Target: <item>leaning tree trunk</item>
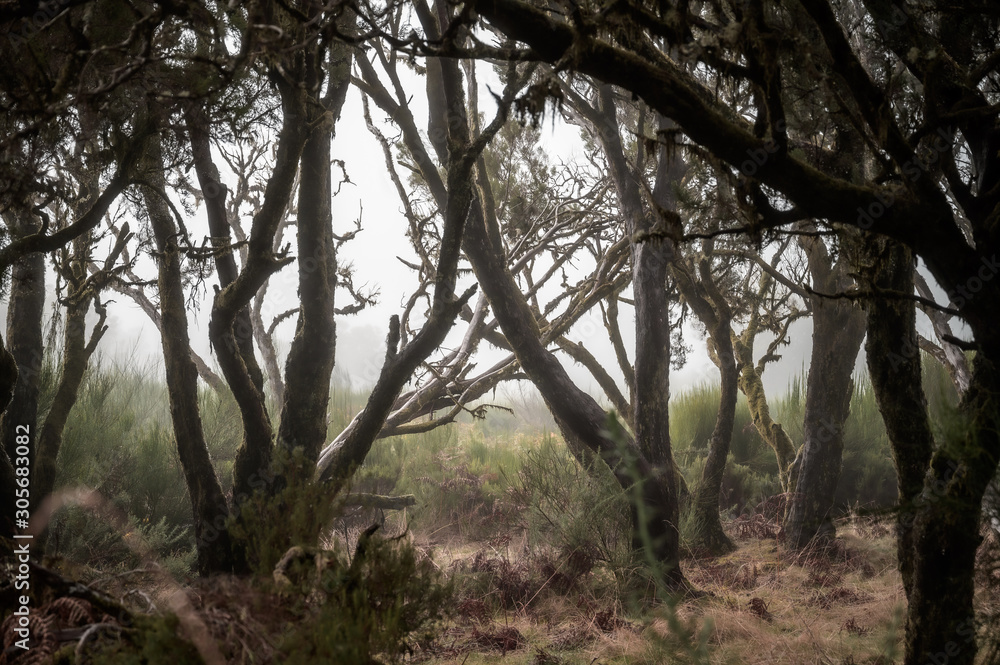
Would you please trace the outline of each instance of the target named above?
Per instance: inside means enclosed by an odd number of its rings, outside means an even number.
[[[764,367],[764,360],[758,365],[754,364],[753,356],[755,339],[760,329],[760,319],[759,306],[755,301],[748,323],[739,336],[734,333],[731,337],[738,370],[738,387],[745,396],[752,421],[759,434],[775,453],[782,491],[787,494],[793,490],[795,484],[792,467],[796,453],[794,444],[781,424],[772,420],[761,375]],[[769,288],[771,278],[766,273],[762,273],[758,293],[758,301]]]
[[[691,509],[692,547],[718,556],[737,549],[735,545],[722,529],[720,518],[720,494],[735,424],[735,414],[738,398],[738,374],[727,321],[723,329],[711,337],[714,347],[713,354],[719,368],[721,380],[719,408],[700,482],[694,495]]]
[[[157,248],[158,282],[162,327],[161,336],[171,417],[180,460],[185,476],[192,504],[199,573],[205,575],[233,570],[233,562],[227,523],[229,507],[211,462],[200,419],[197,387],[198,373],[190,354],[190,346],[182,276],[180,237],[169,208],[164,199],[166,195],[163,160],[158,137],[150,141],[146,163],[146,179],[150,186],[143,187],[143,194]]]
[[[848,417],[854,386],[852,376],[856,360],[865,332],[865,313],[848,300],[832,300],[813,296],[813,339],[807,386],[804,425],[804,442],[798,454],[796,480],[784,525],[786,542],[793,549],[805,548],[815,537],[831,536],[836,532],[830,515],[841,470],[843,450],[843,428]]]
[[[676,494],[670,495],[664,473],[647,460],[630,436],[621,430],[615,435],[609,431],[607,415],[592,397],[578,388],[552,353],[541,344],[538,330],[529,306],[503,261],[504,251],[491,242],[482,211],[474,207],[468,225],[464,247],[478,280],[489,300],[499,323],[519,362],[542,396],[567,440],[577,441],[602,456],[623,488],[632,488],[639,481],[637,500],[633,502],[632,516],[634,532],[646,541],[648,554],[662,569],[662,581],[672,590],[686,590],[687,583],[680,569],[676,522],[678,511]]]
[[[75,287],[67,302],[61,371],[53,400],[39,434],[36,467],[33,480],[35,498],[38,503],[54,490],[56,476],[56,463],[68,417],[75,403],[90,360],[106,330],[105,326],[106,312],[103,307],[98,307],[99,320],[89,343],[86,338],[86,318],[94,297],[90,292],[80,293]],[[92,240],[90,234],[85,234],[73,241],[75,255],[67,269],[74,271],[71,282],[76,287],[82,286],[87,275],[88,245]]]

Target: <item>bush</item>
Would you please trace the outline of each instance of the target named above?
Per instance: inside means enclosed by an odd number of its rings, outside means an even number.
[[[335,555],[329,560],[320,580],[321,604],[312,620],[301,622],[281,643],[278,649],[287,656],[283,662],[289,665],[321,662],[346,665],[373,663],[376,654],[396,663],[417,644],[427,645],[432,641],[452,602],[453,586],[445,580],[433,563],[406,541],[362,537],[352,562],[341,555]]]
[[[514,491],[519,503],[527,507],[526,517],[530,546],[546,544],[561,552],[587,551],[602,562],[615,566],[631,562],[631,522],[628,496],[606,465],[598,464],[592,469],[583,468],[559,439],[546,435],[536,448],[527,450],[523,456],[522,466],[514,483]]]

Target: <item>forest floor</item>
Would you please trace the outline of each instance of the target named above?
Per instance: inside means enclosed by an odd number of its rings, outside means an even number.
[[[858,531],[851,527],[842,530],[832,549],[796,559],[788,557],[773,538],[737,540],[738,550],[724,557],[682,562],[686,576],[705,596],[676,604],[653,603],[637,608],[595,598],[588,587],[549,595],[541,602],[532,601],[520,609],[487,612],[485,603],[472,597],[459,602],[457,616],[429,650],[414,659],[439,665],[493,663],[546,665],[690,662],[755,665],[840,665],[893,662],[899,651],[905,598],[896,564],[894,537],[885,529]],[[468,545],[444,545],[434,548],[439,560],[451,564],[485,557]],[[506,574],[501,565],[496,575]]]
[[[484,544],[460,538],[410,536],[417,555],[456,582],[444,623],[436,625],[433,636],[412,639],[401,661],[434,665],[588,665],[684,663],[722,665],[888,665],[899,661],[905,600],[897,567],[892,529],[878,523],[858,521],[840,525],[837,538],[827,549],[792,558],[773,535],[754,534],[754,523],[736,521],[725,526],[739,549],[727,556],[701,559],[687,558],[681,564],[688,579],[703,595],[673,604],[656,599],[653,589],[626,589],[607,568],[585,558],[540,552],[511,537]],[[85,601],[61,596],[39,609],[35,632],[42,643],[28,660],[17,658],[0,662],[207,663],[227,664],[348,662],[321,656],[311,645],[324,634],[323,605],[265,582],[223,577],[175,583],[162,576],[139,573],[90,581],[90,586],[122,600],[131,597],[159,610],[141,619],[144,638],[124,652],[114,646],[127,634],[116,627],[98,640],[113,650],[80,659],[84,636],[65,637],[66,625],[108,625],[109,618]],[[977,596],[977,613],[996,617],[1000,585],[987,582]],[[307,630],[298,643],[287,640],[305,626]],[[79,580],[81,571],[63,570],[63,574]],[[991,548],[999,546],[995,534],[988,534]],[[56,658],[37,658],[46,652]]]

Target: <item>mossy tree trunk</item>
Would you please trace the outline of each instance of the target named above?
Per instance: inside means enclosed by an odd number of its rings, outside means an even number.
[[[998,448],[996,429],[998,376],[988,346],[981,349],[974,359],[970,385],[959,407],[968,421],[945,431],[942,441],[935,445],[922,389],[920,355],[903,351],[918,348],[914,308],[910,301],[888,298],[873,300],[868,309],[868,339],[866,345],[870,375],[893,451],[899,486],[899,504],[897,522],[897,547],[899,567],[908,599],[905,665],[922,665],[930,658],[947,658],[949,663],[972,664],[976,653],[973,603],[975,554],[980,542],[981,498],[995,472]],[[899,294],[913,292],[914,262],[911,252],[897,242],[871,239],[868,250],[874,287]]]
[[[115,277],[118,270],[115,266],[132,236],[127,222],[119,230],[115,243],[101,266],[93,255],[93,232],[87,231],[71,242],[72,251],[60,253],[57,268],[67,289],[64,295],[65,312],[62,360],[54,397],[38,436],[38,452],[33,479],[35,507],[54,490],[56,479],[56,466],[65,428],[71,411],[76,402],[90,360],[107,330],[106,321],[107,313],[100,299],[100,293]],[[80,199],[74,207],[76,216],[82,215],[97,197],[99,190],[99,170],[93,167],[78,175],[80,182]],[[95,136],[97,119],[92,109],[82,104],[78,112],[84,136]],[[86,320],[92,304],[98,317],[88,341]],[[93,153],[93,147],[85,143],[80,149]]]
[[[104,263],[104,268],[88,277],[88,266],[92,259],[91,234],[86,234],[74,240],[72,255],[65,256],[60,271],[69,289],[66,299],[65,325],[61,368],[53,400],[39,434],[37,465],[33,478],[33,484],[38,502],[54,490],[56,475],[56,464],[66,424],[77,397],[90,361],[107,329],[106,323],[107,313],[100,300],[100,290],[112,276],[111,269],[131,236],[128,225],[125,223],[111,253]],[[88,341],[86,320],[92,304],[98,316]]]
[[[739,335],[733,334],[732,343],[739,375],[738,386],[746,397],[752,420],[758,432],[775,454],[779,472],[779,480],[784,493],[792,492],[795,485],[792,466],[796,455],[795,446],[781,424],[774,422],[771,417],[762,380],[762,374],[767,363],[774,358],[766,353],[756,365],[753,360],[754,350],[754,342],[761,329],[760,322],[760,303],[772,284],[771,277],[766,273],[761,273],[759,287],[747,325]]]
[[[739,374],[732,342],[732,313],[727,301],[715,284],[708,258],[712,253],[713,241],[703,243],[703,257],[699,262],[700,282],[691,278],[681,266],[676,266],[674,273],[679,289],[694,312],[706,327],[709,338],[709,356],[720,371],[720,402],[700,482],[695,492],[691,507],[691,548],[718,556],[735,550],[736,546],[723,530],[720,519],[720,493],[732,439],[739,388]]]
[[[235,274],[235,259],[230,255],[219,259],[221,287],[214,299],[209,326],[209,336],[222,372],[240,409],[243,427],[243,441],[237,453],[233,471],[235,504],[239,504],[263,485],[271,462],[274,432],[264,399],[262,374],[253,352],[253,341],[247,308],[253,297],[271,276],[292,261],[290,257],[275,255],[274,239],[291,197],[300,157],[307,134],[306,127],[305,93],[297,83],[301,72],[290,65],[288,70],[277,78],[282,108],[282,126],[279,132],[274,166],[265,188],[263,202],[253,219],[247,246],[246,259],[239,273]],[[228,239],[228,221],[218,220],[214,223],[221,229],[224,223],[224,239]],[[203,188],[212,181],[209,171]],[[193,140],[199,135],[197,129],[192,135]]]
[[[856,252],[852,251],[855,239],[845,233],[841,238],[841,258],[834,264],[822,242],[816,237],[803,238],[801,242],[806,251],[814,290],[810,296],[813,328],[811,355],[808,376],[803,431],[804,440],[795,460],[795,483],[784,525],[786,544],[795,549],[805,548],[815,537],[832,537],[835,531],[830,514],[842,466],[844,426],[848,417],[854,386],[852,377],[857,356],[865,334],[865,312],[848,299],[830,298],[815,294],[836,294],[845,291],[854,281],[849,277],[848,261]]]
[[[234,505],[238,505],[251,493],[249,475],[269,465],[273,430],[264,400],[263,375],[255,356],[248,297],[245,302],[228,305],[235,311],[220,308],[218,297],[214,304],[209,329],[210,337],[222,372],[240,411],[244,434],[234,467]],[[187,111],[186,126],[196,173],[204,198],[208,223],[215,252],[215,263],[220,292],[226,292],[240,273],[231,245],[232,238],[226,203],[228,192],[211,154],[210,120],[199,106]],[[287,156],[279,149],[278,158]]]
[[[597,88],[598,105],[594,106],[572,89],[565,89],[576,112],[584,119],[589,130],[601,145],[610,171],[627,231],[634,240],[630,245],[637,320],[667,325],[665,318],[668,306],[667,279],[672,276],[678,289],[712,334],[724,328],[723,355],[727,355],[731,391],[725,390],[702,479],[693,501],[671,455],[666,463],[675,469],[673,475],[680,507],[691,505],[695,515],[694,548],[721,554],[735,547],[722,529],[719,513],[719,494],[735,420],[736,382],[735,366],[729,337],[731,316],[726,300],[714,287],[702,288],[688,271],[688,261],[670,239],[651,233],[657,223],[668,223],[671,233],[682,233],[675,191],[688,168],[679,150],[661,146],[657,155],[657,170],[652,196],[657,212],[653,213],[643,200],[638,180],[645,157],[644,149],[640,145],[636,164],[629,167],[621,140],[615,100],[609,85]],[[653,446],[670,451],[670,442],[659,416],[653,416],[654,407],[667,410],[669,361],[669,329],[653,332],[649,323],[637,327],[635,367],[629,365],[617,325],[617,302],[612,296],[606,316],[606,324],[629,387],[630,403],[625,413],[639,440],[661,437]],[[669,120],[659,117],[659,128],[666,136],[674,127]],[[647,374],[643,399],[637,390],[640,373]],[[711,279],[711,270],[705,265],[700,278]],[[659,398],[654,387],[656,381],[663,381]],[[641,424],[637,416],[641,411],[650,422]],[[711,254],[711,242],[704,248]],[[644,117],[646,110],[640,108],[640,117]]]
[[[304,481],[312,477],[321,448],[327,438],[327,413],[331,376],[334,368],[336,337],[335,312],[335,292],[337,285],[337,249],[333,231],[331,175],[331,147],[336,121],[340,114],[350,82],[352,48],[338,43],[329,49],[320,49],[307,60],[305,78],[310,98],[306,108],[309,131],[300,159],[300,177],[297,213],[297,244],[300,305],[295,334],[288,353],[284,375],[284,390],[277,440],[277,445],[289,453],[297,449],[302,453],[302,465],[296,474]],[[327,93],[320,95],[325,80]]]
[[[924,487],[924,478],[935,445],[921,379],[921,358],[919,353],[899,354],[897,348],[917,349],[916,315],[912,303],[904,300],[874,299],[867,305],[867,327],[866,352],[869,375],[892,450],[898,485],[897,548],[898,564],[905,592],[909,597],[913,582],[913,526],[917,503]],[[896,242],[874,238],[867,241],[866,258],[870,266],[869,278],[875,288],[903,293],[912,291],[915,271],[912,253],[904,246]]]
[[[29,459],[33,474],[37,461],[38,413],[38,401],[43,363],[43,346],[42,323],[45,295],[45,258],[43,253],[30,253],[19,258],[12,266],[7,317],[7,349],[17,368],[16,379],[10,401],[0,420],[0,438],[3,450],[12,461],[15,456],[15,437],[25,433],[15,429],[20,426],[27,426],[30,443]],[[15,238],[32,234],[42,226],[29,210],[9,211],[5,216],[10,231]],[[37,500],[32,486],[32,503]]]
[[[636,183],[634,170],[629,167],[621,141],[615,100],[610,85],[598,87],[599,108],[584,111],[596,116],[593,122],[608,162],[627,232],[631,238],[632,280],[635,314],[635,350],[632,412],[635,443],[641,455],[651,467],[652,477],[639,479],[641,483],[661,485],[662,504],[652,508],[663,523],[655,525],[659,542],[643,543],[649,525],[639,523],[633,532],[633,545],[638,548],[651,545],[658,553],[656,560],[671,575],[673,570],[679,571],[680,523],[679,489],[675,474],[669,432],[669,377],[671,350],[669,313],[670,307],[667,289],[668,271],[675,258],[674,242],[668,238],[649,234],[656,221],[647,211]],[[658,176],[654,193],[665,210],[675,210],[676,202],[672,200],[672,188],[686,169],[684,162],[675,157],[677,150],[660,149]]]
[[[8,406],[13,393],[17,378],[17,364],[0,338],[0,412]],[[11,457],[7,453],[4,447],[0,445],[0,504],[14,507],[16,499],[16,479]],[[0,519],[0,553],[5,553],[10,550],[12,542],[10,538],[14,533],[14,514],[8,510]]]
[[[162,150],[157,136],[150,140],[144,167],[147,185],[142,191],[157,248],[158,284],[162,329],[161,336],[171,417],[180,461],[183,469],[193,508],[198,572],[203,575],[233,571],[233,560],[227,524],[229,506],[213,467],[205,439],[199,412],[197,370],[191,357],[182,273],[182,249],[179,243],[181,238],[167,203]]]
[[[0,417],[0,456],[4,457],[0,471],[0,495],[7,514],[0,519],[5,537],[13,534],[13,510],[16,499],[15,492],[17,488],[13,462],[16,456],[16,436],[26,434],[19,426],[28,427],[30,470],[32,479],[37,468],[37,430],[39,382],[42,369],[43,353],[42,318],[45,298],[44,281],[45,269],[44,254],[32,253],[20,257],[11,267],[7,324],[7,347],[0,351],[0,368],[4,375],[0,380],[0,403],[4,402],[4,396],[9,394],[9,400]],[[33,220],[28,211],[8,211],[4,218],[14,238],[31,234],[40,227],[40,222]],[[32,509],[39,499],[37,485],[32,481],[29,486]]]

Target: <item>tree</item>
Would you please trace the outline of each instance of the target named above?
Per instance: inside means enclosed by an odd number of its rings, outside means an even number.
[[[884,235],[903,243],[922,258],[972,332],[976,354],[970,385],[961,406],[971,425],[962,445],[936,447],[927,465],[926,488],[943,488],[941,501],[920,505],[914,525],[914,582],[909,599],[906,663],[916,663],[965,631],[972,612],[972,575],[981,498],[1000,461],[998,418],[1000,338],[990,311],[1000,292],[995,256],[998,240],[995,218],[1000,192],[999,129],[995,104],[997,6],[979,0],[918,8],[871,0],[854,6],[863,20],[850,30],[873,48],[863,58],[847,36],[847,18],[823,0],[740,6],[665,4],[654,10],[635,3],[618,3],[594,13],[580,7],[568,20],[519,0],[477,1],[475,11],[500,32],[531,47],[533,56],[625,88],[677,123],[692,141],[745,174],[750,190],[767,204],[750,230],[814,219]],[[804,65],[815,68],[811,92],[817,116],[844,114],[854,139],[879,166],[879,172],[856,183],[825,167],[823,159],[833,146],[828,142],[809,152],[792,150],[784,117],[793,92],[782,87],[783,73]],[[759,91],[749,120],[725,107],[712,91],[715,82],[749,86]],[[688,74],[665,54],[672,48],[683,49],[703,65],[704,80]],[[970,646],[954,658],[956,663],[973,663],[976,650]],[[912,300],[910,291],[895,296]],[[818,103],[839,98],[837,105]]]
[[[4,441],[17,424],[29,425],[30,464],[42,471],[40,488],[44,491],[57,442],[58,411],[71,409],[74,396],[69,389],[75,369],[63,375],[67,380],[42,449],[37,430],[37,383],[42,364],[41,311],[44,301],[44,255],[90,234],[130,183],[147,128],[121,117],[121,108],[108,103],[147,63],[136,55],[157,39],[157,31],[170,12],[149,14],[136,24],[133,15],[118,3],[108,3],[94,12],[67,12],[41,30],[33,29],[34,8],[27,14],[4,12],[2,20],[5,37],[2,43],[4,61],[9,64],[0,75],[3,138],[0,144],[0,211],[5,223],[0,258],[0,276],[14,265],[10,351],[0,339],[0,407]],[[0,494],[8,505],[13,505],[15,481],[9,455],[0,453]],[[12,534],[11,515],[0,518],[0,537]],[[82,148],[95,133],[103,136],[100,150]],[[81,137],[74,149],[68,148],[65,138],[67,131]],[[45,496],[31,496],[34,507]]]
[[[638,138],[633,163],[629,163],[621,138],[618,116],[622,104],[608,85],[595,88],[589,101],[567,84],[563,92],[569,97],[577,120],[601,147],[617,193],[619,208],[630,241],[637,320],[646,322],[647,330],[637,324],[636,366],[628,373],[632,397],[629,414],[641,412],[645,418],[668,412],[667,365],[658,365],[663,386],[656,387],[655,372],[645,378],[646,385],[639,391],[639,369],[652,361],[663,362],[669,359],[669,353],[663,354],[663,339],[669,340],[668,325],[657,335],[651,335],[648,326],[655,313],[666,314],[670,309],[669,276],[686,302],[708,329],[713,360],[720,368],[722,386],[720,407],[703,474],[692,504],[692,549],[722,554],[736,548],[723,531],[719,515],[719,495],[735,419],[736,397],[736,366],[731,340],[732,311],[715,283],[707,256],[697,268],[695,258],[685,251],[684,245],[662,237],[648,238],[658,223],[674,224],[675,229],[683,223],[678,212],[683,180],[689,169],[681,153],[681,146],[669,137],[670,123],[661,116],[655,126],[658,135],[668,137],[656,148],[652,187],[647,183],[644,127],[646,111],[639,107],[634,132]],[[657,289],[656,302],[650,302],[649,289]],[[633,428],[639,436],[640,422],[632,416]],[[707,240],[703,248],[711,255],[713,242]],[[651,242],[649,253],[642,248]],[[655,421],[645,426],[658,427]]]

